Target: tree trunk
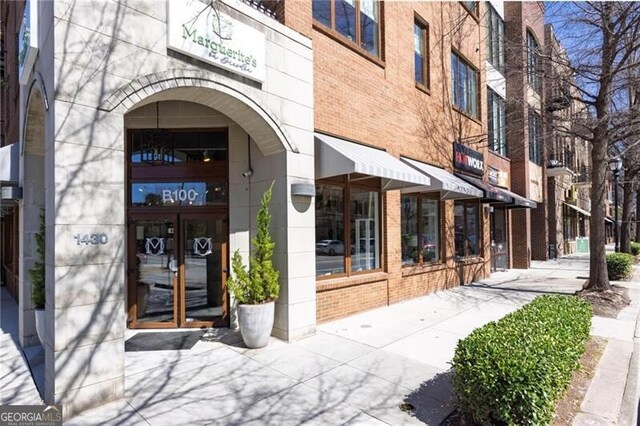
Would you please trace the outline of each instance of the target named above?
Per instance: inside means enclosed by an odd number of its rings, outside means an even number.
[[[630,241],[631,237],[631,224],[630,224],[632,213],[632,209],[633,183],[626,181],[623,185],[623,196],[622,215],[622,219],[620,241],[620,252],[631,253]]]
[[[636,213],[635,218],[636,222],[635,227],[635,240],[636,242],[640,242],[640,195],[640,189],[639,189],[637,190],[636,191]]]
[[[596,128],[594,135],[594,142],[592,146],[592,178],[591,195],[592,207],[590,221],[590,270],[589,279],[586,289],[593,290],[603,291],[611,288],[608,277],[605,257],[606,253],[605,246],[606,242],[605,227],[606,190],[605,184],[607,165],[607,143],[596,137],[600,135],[603,130]]]
[[[606,189],[605,184],[607,169],[609,134],[608,136],[609,109],[611,102],[611,93],[612,79],[611,72],[615,58],[615,43],[611,27],[612,3],[601,3],[601,17],[602,45],[601,56],[602,60],[598,94],[594,103],[596,115],[596,124],[593,130],[593,137],[591,147],[592,171],[592,184],[591,188],[592,212],[590,223],[590,268],[589,280],[586,286],[587,290],[605,291],[611,289],[606,265],[605,208],[605,197]]]

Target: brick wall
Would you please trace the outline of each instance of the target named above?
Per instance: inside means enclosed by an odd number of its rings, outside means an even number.
[[[286,8],[285,24],[313,39],[315,124],[317,130],[385,149],[395,157],[402,155],[452,170],[452,141],[457,139],[486,154],[486,144],[482,140],[486,129],[486,100],[484,64],[484,27],[458,3],[408,2],[384,2],[381,15],[382,46],[380,58],[373,59],[364,54],[355,45],[312,22],[310,1],[294,1]],[[463,265],[454,261],[453,202],[441,202],[441,242],[444,246],[444,259],[441,265],[431,267],[403,268],[401,263],[400,212],[400,195],[398,191],[385,193],[383,200],[384,219],[383,238],[384,280],[354,285],[352,277],[337,281],[347,286],[331,286],[325,281],[318,281],[317,308],[319,322],[425,294],[485,276],[489,274],[489,226],[482,212],[483,259]],[[452,45],[480,71],[479,91],[481,116],[477,121],[452,110],[450,96],[450,66]],[[426,90],[417,89],[414,78],[413,27],[415,14],[429,24],[429,43],[430,87]],[[481,4],[480,17],[485,12]]]
[[[544,124],[544,83],[538,101],[531,99],[527,82],[526,57],[527,52],[525,48],[527,30],[533,31],[542,51],[544,47],[544,5],[540,2],[505,2],[505,45],[507,108],[507,140],[511,162],[511,190],[521,195],[531,198],[531,186],[529,152],[528,111],[535,103]],[[539,203],[537,209],[517,210],[512,213],[512,264],[514,268],[528,268],[532,257],[536,259],[546,259],[548,240],[548,217],[545,203]],[[546,176],[544,167],[542,167],[542,197],[546,200]],[[537,229],[535,233],[530,232],[532,228]],[[542,135],[546,134],[542,128]],[[544,151],[544,140],[542,146]]]

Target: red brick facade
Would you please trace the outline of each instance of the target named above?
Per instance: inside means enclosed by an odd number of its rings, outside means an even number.
[[[2,1],[0,5],[0,15],[2,31],[0,46],[0,51],[3,56],[4,66],[1,71],[0,98],[0,146],[10,145],[19,141],[19,124],[20,116],[16,113],[19,109],[19,95],[18,66],[17,37],[24,7],[24,1]],[[3,281],[12,295],[18,300],[19,226],[19,214],[17,206],[3,206],[0,216],[0,271]]]
[[[484,139],[486,131],[486,103],[484,53],[484,25],[459,3],[405,2],[384,2],[381,6],[382,47],[380,58],[373,58],[353,43],[313,21],[310,1],[285,2],[285,24],[313,39],[314,63],[315,130],[385,149],[393,157],[405,156],[452,171],[452,144],[455,139],[487,155]],[[489,240],[488,209],[480,206],[482,243],[481,256],[465,263],[457,262],[454,257],[453,201],[440,201],[441,232],[444,260],[439,265],[403,267],[401,262],[400,191],[384,192],[382,238],[383,272],[343,278],[321,279],[317,280],[317,319],[321,322],[426,294],[487,276],[489,272]],[[479,120],[471,119],[451,108],[451,54],[453,48],[479,71]],[[426,22],[429,28],[429,88],[417,87],[414,76],[413,27],[416,17]],[[480,4],[479,16],[483,16],[484,5]]]

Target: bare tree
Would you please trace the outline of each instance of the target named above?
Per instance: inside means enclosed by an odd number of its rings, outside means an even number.
[[[610,289],[605,258],[605,212],[607,169],[607,162],[616,152],[627,153],[621,147],[622,141],[629,140],[637,126],[637,119],[628,106],[629,80],[629,70],[637,69],[640,65],[637,54],[640,49],[640,2],[574,2],[551,5],[548,14],[570,55],[571,67],[575,80],[574,86],[581,99],[589,108],[589,118],[581,123],[583,137],[591,142],[592,184],[591,189],[592,211],[590,222],[590,276],[586,289],[602,291]]]

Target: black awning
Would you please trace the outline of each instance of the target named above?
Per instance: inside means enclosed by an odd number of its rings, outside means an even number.
[[[479,189],[483,192],[483,197],[481,200],[482,203],[513,203],[513,198],[508,195],[501,189],[483,181],[477,178],[461,174],[456,173],[456,175]]]
[[[502,188],[497,188],[497,189],[513,199],[513,201],[503,207],[513,209],[520,208],[537,208],[537,203],[527,198]]]

